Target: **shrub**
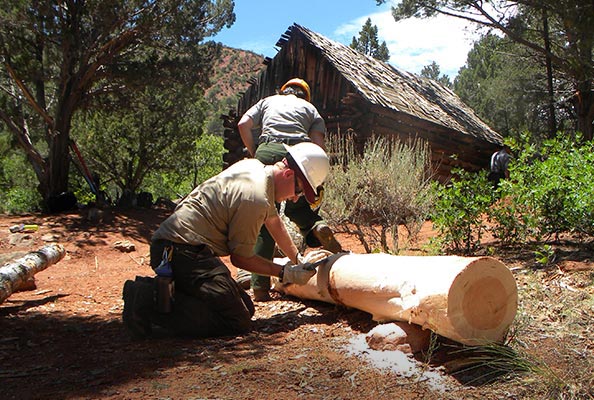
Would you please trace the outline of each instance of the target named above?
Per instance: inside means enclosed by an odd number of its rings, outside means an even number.
[[[437,198],[432,215],[434,226],[442,237],[443,243],[451,250],[458,253],[471,254],[480,246],[480,241],[485,227],[483,221],[489,206],[493,200],[492,188],[487,178],[486,171],[472,172],[456,169],[452,171],[453,175],[452,179],[448,185],[434,185]]]
[[[333,166],[325,188],[326,200],[322,209],[323,216],[332,224],[341,226],[344,230],[356,233],[368,253],[379,248],[386,252],[398,252],[398,225],[403,224],[411,236],[416,235],[428,215],[432,200],[430,188],[430,168],[429,151],[427,145],[419,141],[405,143],[398,141],[391,142],[383,138],[371,138],[365,147],[362,154],[357,154],[352,145],[353,139],[345,136],[341,141],[329,141],[328,147],[331,154],[336,155],[338,161]]]
[[[488,229],[495,239],[499,239],[502,245],[511,245],[519,243],[524,243],[530,235],[534,233],[534,222],[533,213],[515,197],[513,193],[507,194],[508,190],[502,184],[500,193],[502,194],[500,199],[493,204],[488,210],[488,219],[491,224]]]
[[[594,234],[594,178],[594,144],[588,141],[576,146],[581,141],[579,137],[575,140],[569,137],[559,134],[557,138],[545,141],[540,147],[529,144],[530,136],[526,134],[521,137],[523,141],[518,147],[518,160],[514,164],[511,171],[514,183],[507,188],[508,193],[526,213],[531,213],[533,219],[531,223],[540,235],[557,237],[564,232],[572,232],[587,235]]]
[[[39,211],[41,202],[41,197],[39,193],[36,189],[36,184],[37,180],[33,171],[23,155],[15,151],[5,155],[0,164],[0,186],[3,188],[0,192],[0,212],[12,214],[16,214]]]
[[[581,143],[581,139],[559,134],[557,138],[546,141],[539,145],[532,143],[529,134],[524,133],[518,142],[511,143],[516,157],[510,164],[510,179],[502,181],[492,197],[490,193],[490,185],[485,181],[485,172],[475,173],[457,171],[451,184],[446,187],[437,187],[437,200],[433,217],[434,224],[440,233],[442,242],[452,250],[471,254],[479,247],[483,229],[482,221],[486,215],[492,224],[490,231],[503,244],[523,243],[530,238],[538,240],[543,236],[553,236],[557,238],[562,233],[576,233],[589,236],[594,235],[594,187],[591,183],[594,179],[594,144],[590,142]]]

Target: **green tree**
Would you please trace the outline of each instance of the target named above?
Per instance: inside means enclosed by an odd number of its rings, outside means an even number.
[[[537,63],[524,47],[506,38],[491,34],[486,34],[478,40],[468,54],[466,63],[460,70],[454,82],[454,90],[459,97],[476,111],[478,115],[497,131],[504,135],[517,137],[520,133],[526,131],[535,132],[534,138],[540,140],[551,136],[547,109],[548,105],[548,91],[546,77],[541,64]],[[562,101],[556,102],[557,125],[568,130],[573,121],[567,107]],[[557,80],[555,90],[559,96],[565,92],[562,80]]]
[[[47,1],[20,0],[1,3],[0,8],[0,118],[15,137],[32,166],[39,183],[39,190],[45,201],[68,189],[70,132],[74,115],[78,110],[98,106],[105,95],[123,92],[131,93],[158,82],[165,86],[172,81],[186,81],[191,86],[198,81],[206,82],[212,58],[218,50],[218,46],[203,43],[203,38],[211,36],[225,26],[230,26],[234,21],[233,0],[198,1],[172,0],[141,2],[129,0]]]
[[[180,171],[165,173],[157,171],[150,171],[143,183],[143,190],[150,192],[158,197],[163,197],[171,199],[176,198],[182,198],[202,182],[222,171],[222,156],[225,151],[223,144],[223,137],[206,133],[196,139],[191,148],[191,157],[184,162],[184,169]]]
[[[133,96],[126,101],[128,105],[125,109],[96,110],[87,112],[84,117],[75,120],[73,130],[80,139],[81,147],[86,155],[87,162],[94,172],[100,176],[102,181],[114,182],[121,193],[137,193],[142,186],[145,178],[149,173],[176,173],[183,176],[190,172],[187,170],[193,155],[195,139],[202,134],[202,128],[204,103],[201,93],[196,89],[180,85],[167,88],[146,87],[142,92],[136,91]]]
[[[442,74],[441,73],[439,65],[434,61],[432,63],[423,67],[420,73],[421,76],[432,79],[436,81],[449,88],[452,88],[452,84],[450,80],[448,75]]]
[[[501,0],[486,2],[479,0],[460,1],[456,0],[432,1],[404,0],[391,10],[396,21],[410,17],[423,18],[441,14],[460,18],[475,23],[480,26],[498,30],[505,34],[508,39],[523,46],[533,54],[538,56],[556,70],[558,74],[566,76],[573,86],[571,100],[577,121],[577,130],[583,132],[585,139],[593,140],[594,102],[593,82],[594,74],[594,63],[592,57],[594,46],[594,3],[581,0],[542,0],[538,1],[528,0],[511,1]],[[376,0],[377,4],[385,3],[385,0]]]
[[[378,30],[377,26],[371,24],[371,20],[369,17],[359,33],[359,39],[353,37],[350,47],[362,53],[370,56],[381,61],[388,61],[390,57],[388,48],[384,40],[380,45],[378,38]]]

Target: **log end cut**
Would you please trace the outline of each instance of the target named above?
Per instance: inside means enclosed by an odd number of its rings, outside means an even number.
[[[449,319],[461,342],[470,345],[479,345],[488,342],[502,342],[516,314],[518,299],[516,282],[511,272],[502,262],[490,257],[480,257],[473,261],[456,276],[450,288],[448,296],[448,308],[447,312]]]

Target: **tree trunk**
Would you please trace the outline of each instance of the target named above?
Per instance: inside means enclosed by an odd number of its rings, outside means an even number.
[[[432,257],[412,256],[396,256],[385,254],[347,254],[331,256],[327,262],[319,266],[316,274],[305,286],[276,284],[282,292],[302,298],[323,301],[355,308],[371,313],[374,320],[382,322],[397,320],[416,324],[431,330],[440,335],[467,345],[475,345],[503,341],[509,327],[515,318],[518,300],[516,282],[510,270],[501,262],[491,257],[436,256]]]
[[[550,56],[551,51],[550,36],[547,12],[544,8],[542,11],[543,31],[543,36],[544,46],[546,51],[545,56],[545,64],[546,68],[548,101],[548,112],[549,116],[548,120],[549,132],[549,137],[554,139],[557,128],[555,106],[553,79],[553,73],[552,60]]]
[[[12,262],[6,264],[0,268],[0,304],[15,291],[25,282],[37,273],[58,262],[65,256],[65,250],[63,246],[56,244],[45,246],[37,251],[28,254]]]
[[[594,109],[594,93],[592,90],[592,86],[590,81],[583,81],[578,84],[578,88],[574,97],[573,96],[575,110],[577,115],[577,130],[583,133],[584,140],[593,140],[593,131]]]
[[[46,199],[54,196],[57,196],[68,190],[69,162],[67,142],[68,138],[65,134],[59,134],[60,137],[55,139],[50,148],[49,163],[49,185],[45,191],[44,196]],[[64,143],[66,140],[66,146]]]

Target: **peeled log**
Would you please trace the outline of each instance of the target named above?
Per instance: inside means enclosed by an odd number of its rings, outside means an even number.
[[[442,336],[467,345],[479,345],[491,342],[501,342],[516,315],[518,298],[516,282],[510,270],[501,262],[491,257],[424,256],[396,256],[385,254],[341,254],[330,257],[329,261],[319,266],[317,274],[305,285],[279,285],[282,292],[302,298],[343,305],[371,313],[375,321],[402,321],[417,324]]]
[[[0,303],[4,302],[10,295],[35,274],[60,261],[65,255],[65,251],[64,247],[58,244],[52,244],[43,247],[39,250],[28,254],[16,260],[6,264],[0,267]]]

